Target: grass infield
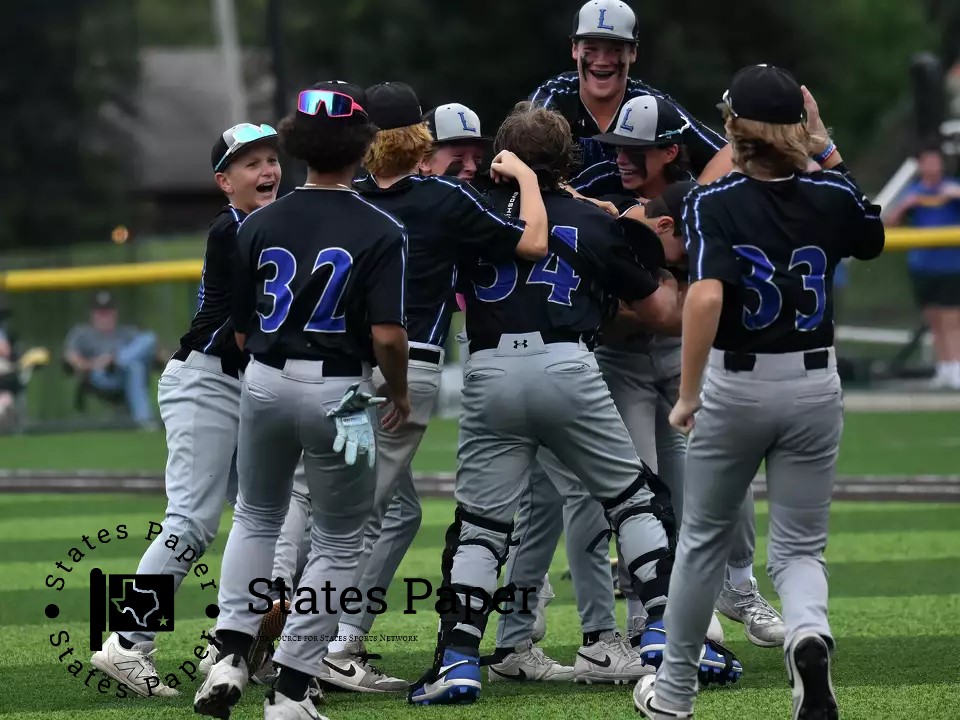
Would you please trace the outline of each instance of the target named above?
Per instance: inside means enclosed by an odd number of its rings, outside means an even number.
[[[6,495],[0,505],[0,571],[4,580],[0,596],[0,630],[4,652],[0,654],[0,715],[11,720],[48,720],[193,717],[192,696],[198,686],[179,666],[192,658],[202,631],[211,625],[203,610],[216,599],[215,589],[200,584],[219,577],[220,558],[231,522],[226,512],[220,534],[202,561],[207,567],[204,577],[189,576],[176,600],[174,631],[159,635],[157,661],[160,672],[177,674],[181,696],[164,700],[117,699],[115,682],[101,692],[101,674],[89,675],[89,569],[97,566],[107,573],[134,573],[143,550],[149,521],[162,521],[164,502],[160,496],[90,495]],[[960,631],[960,505],[837,503],[833,508],[828,558],[831,582],[831,621],[839,643],[834,676],[843,716],[846,720],[889,718],[955,719],[960,700],[956,661]],[[479,703],[471,707],[411,707],[402,696],[373,696],[328,692],[323,712],[334,720],[386,718],[635,718],[629,686],[511,685],[485,683]],[[425,578],[436,586],[444,532],[453,515],[450,500],[425,500],[423,526],[387,598],[388,611],[375,624],[369,648],[384,655],[377,664],[391,674],[414,680],[431,660],[437,624],[431,601],[414,602],[414,614],[406,614],[406,578]],[[781,651],[757,649],[746,641],[740,627],[723,619],[728,644],[745,665],[744,679],[736,688],[703,691],[698,704],[697,718],[787,718],[790,704]],[[548,609],[548,633],[542,645],[549,655],[571,665],[581,639],[571,583],[559,578],[567,563],[561,542],[551,570],[557,597]],[[758,504],[758,577],[763,592],[779,607],[763,569],[767,523],[766,506]],[[252,685],[232,716],[238,720],[262,717],[263,690]],[[46,587],[47,575],[65,578],[63,591]],[[60,616],[48,620],[44,609],[55,602]],[[83,664],[74,677],[68,668],[74,659]],[[489,649],[495,620],[491,620],[484,649]],[[618,604],[618,620],[625,622],[623,601]],[[71,548],[78,548],[85,556],[70,559]],[[126,524],[126,539],[115,528]],[[81,541],[86,534],[94,550]]]
[[[960,439],[955,431],[960,425],[960,412],[847,412],[838,468],[839,474],[862,475],[939,475],[960,473]],[[162,473],[166,459],[165,437],[162,432],[83,432],[59,435],[0,436],[0,470],[44,470],[69,472],[79,469]],[[432,421],[413,464],[416,473],[454,473],[456,468],[457,420],[437,418]]]

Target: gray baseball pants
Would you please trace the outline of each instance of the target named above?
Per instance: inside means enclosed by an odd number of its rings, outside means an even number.
[[[295,469],[302,453],[307,487],[311,501],[311,548],[299,585],[321,590],[328,581],[335,599],[353,582],[362,548],[363,529],[373,504],[375,473],[362,456],[353,467],[346,464],[342,453],[331,450],[336,434],[335,422],[325,414],[338,405],[348,386],[359,381],[364,391],[373,393],[370,368],[364,366],[363,377],[325,377],[322,362],[287,360],[282,371],[252,359],[247,369],[241,397],[238,459],[239,489],[233,527],[224,553],[219,600],[221,612],[217,628],[256,635],[262,617],[248,607],[261,605],[251,593],[250,582],[270,580],[277,541],[290,504]],[[335,633],[340,615],[340,602],[330,603],[335,612],[327,613],[323,598],[318,596],[317,613],[294,613],[289,616],[273,661],[313,676],[319,675],[330,637]],[[368,410],[371,423],[377,423],[375,410]]]
[[[241,380],[223,372],[220,358],[193,351],[183,360],[170,359],[158,383],[158,399],[161,418],[165,426],[168,455],[165,473],[166,508],[162,531],[145,551],[137,568],[137,574],[171,574],[178,589],[193,562],[176,559],[189,547],[195,551],[194,560],[199,559],[216,537],[225,504],[234,502],[237,491],[236,458],[240,409]],[[121,632],[124,638],[133,643],[153,642],[155,632]],[[180,537],[175,550],[165,544],[170,534]]]
[[[698,659],[713,609],[722,588],[725,567],[742,503],[761,463],[765,462],[770,521],[767,569],[782,603],[786,631],[785,652],[799,633],[812,632],[833,640],[827,617],[828,585],[823,554],[827,543],[829,512],[843,422],[841,384],[836,368],[835,352],[827,349],[826,368],[815,368],[815,352],[757,356],[753,371],[727,370],[723,351],[711,350],[700,408],[687,452],[685,508],[664,622],[668,638],[656,688],[658,702],[668,709],[690,711],[696,694]]]
[[[577,476],[593,497],[600,501],[618,531],[626,559],[636,561],[635,574],[644,583],[657,577],[658,561],[668,554],[666,534],[660,520],[647,510],[654,499],[643,478],[643,467],[599,371],[595,357],[582,343],[544,344],[539,333],[502,335],[498,348],[473,352],[465,366],[456,491],[460,540],[453,556],[449,579],[454,586],[479,588],[491,595],[496,590],[498,573],[506,553],[514,517],[540,446],[548,448]],[[482,636],[482,629],[460,622],[455,629]],[[650,594],[648,608],[664,603],[665,593]]]

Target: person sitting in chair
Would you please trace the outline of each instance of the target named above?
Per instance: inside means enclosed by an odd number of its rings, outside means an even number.
[[[94,296],[89,324],[79,324],[72,328],[65,340],[65,360],[79,377],[96,391],[105,393],[122,392],[133,421],[143,428],[155,427],[154,410],[147,388],[149,375],[156,354],[156,336],[150,332],[144,332],[133,326],[117,326],[118,313],[114,299],[108,291],[100,291]]]

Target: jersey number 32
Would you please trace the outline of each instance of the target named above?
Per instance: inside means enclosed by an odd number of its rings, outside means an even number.
[[[743,325],[751,330],[761,330],[773,324],[779,317],[782,310],[783,298],[780,289],[774,281],[775,275],[774,265],[760,248],[750,245],[738,245],[733,248],[737,254],[750,262],[751,268],[750,274],[744,276],[745,287],[758,295],[759,301],[755,309],[743,307]],[[822,248],[815,246],[804,246],[793,251],[788,269],[791,274],[799,271],[804,289],[815,296],[815,305],[812,313],[806,314],[796,311],[794,323],[798,331],[812,331],[817,329],[823,321],[826,307],[826,286],[827,258]]]
[[[311,274],[315,273],[322,268],[329,266],[330,274],[312,314],[303,329],[308,332],[341,333],[346,332],[346,321],[343,313],[337,315],[336,311],[343,294],[353,266],[353,259],[349,252],[339,247],[324,248],[317,256]],[[288,317],[294,298],[290,285],[296,275],[297,269],[296,257],[286,249],[278,247],[269,247],[261,252],[258,263],[258,270],[272,264],[275,271],[272,277],[264,281],[263,292],[274,300],[269,314],[258,313],[262,332],[273,333],[280,329]]]

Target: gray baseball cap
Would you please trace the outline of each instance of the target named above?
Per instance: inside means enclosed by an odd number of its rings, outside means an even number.
[[[618,0],[592,0],[582,6],[574,17],[572,39],[593,38],[610,40],[637,44],[639,31],[636,15],[628,5]]]
[[[478,142],[488,142],[492,139],[482,135],[479,117],[475,112],[466,106],[458,103],[449,103],[432,109],[423,117],[435,142],[439,143],[473,141]]]
[[[649,95],[632,98],[623,106],[613,131],[594,136],[593,139],[608,145],[627,147],[655,147],[684,143],[683,133],[691,126],[669,101]]]

